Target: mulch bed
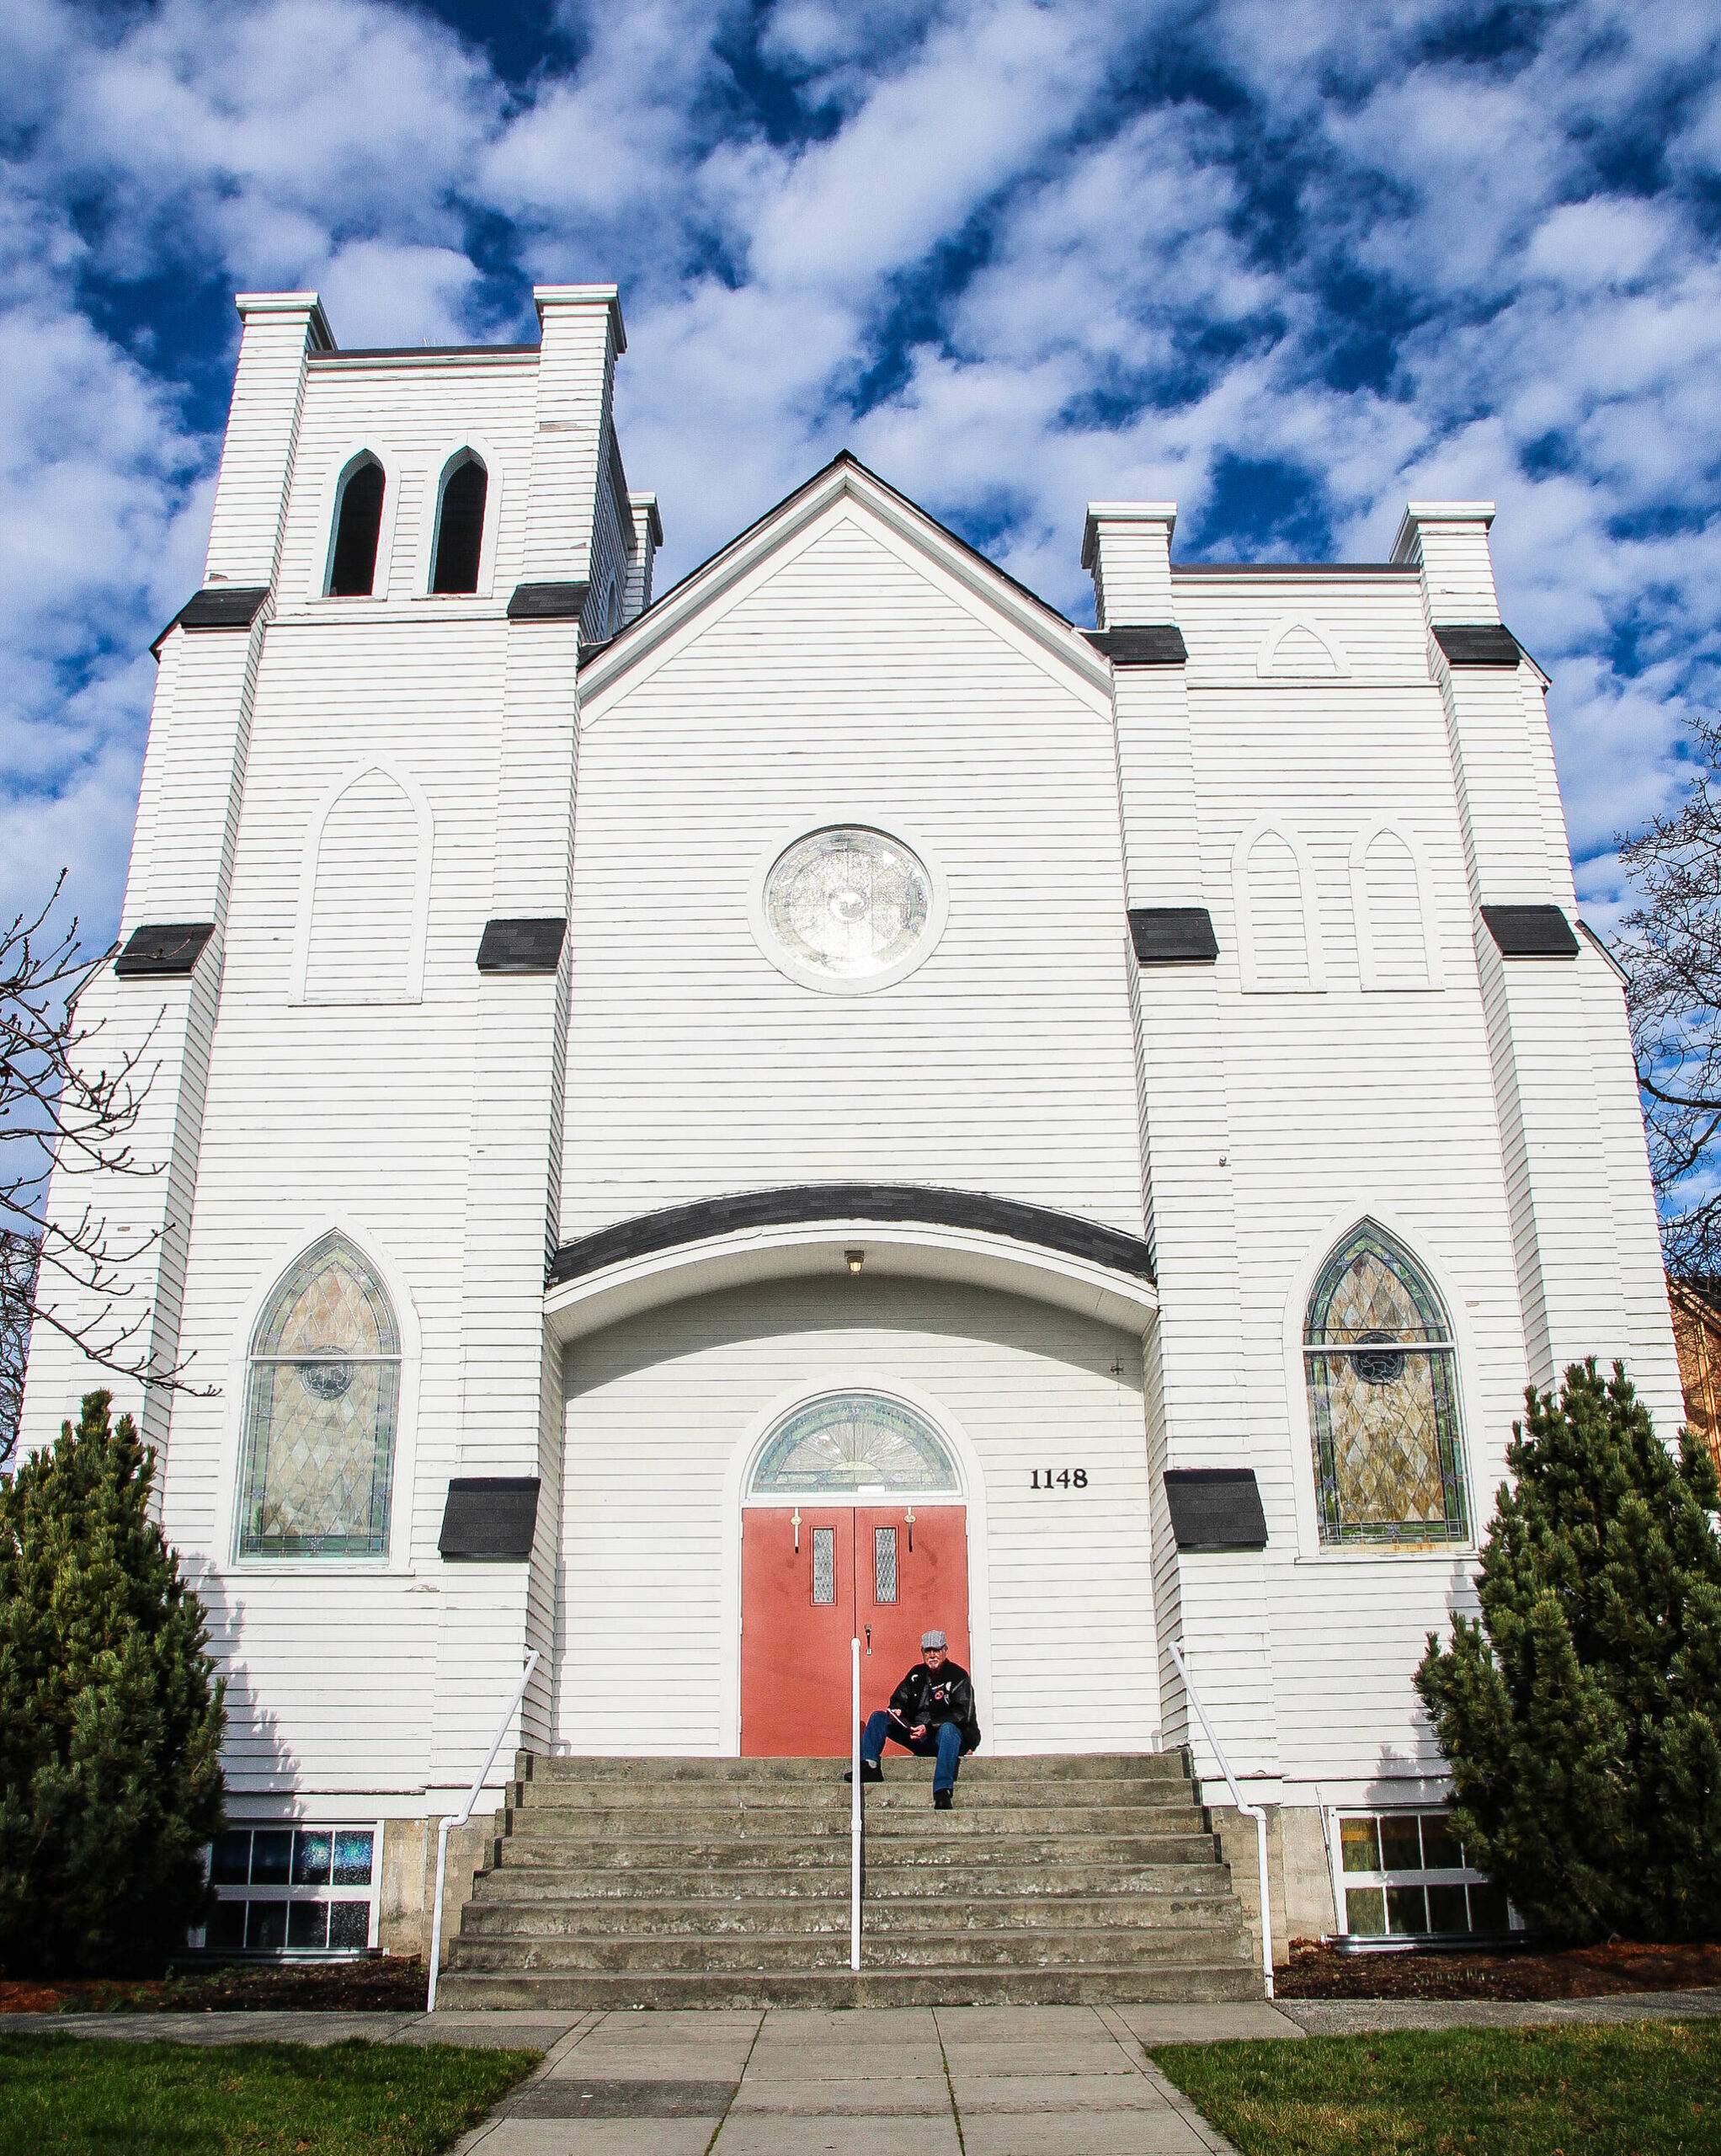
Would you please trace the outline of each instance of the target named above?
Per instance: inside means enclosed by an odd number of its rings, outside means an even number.
[[[382,1956],[355,1961],[289,1965],[233,1965],[176,1971],[160,1979],[133,1981],[0,1979],[0,2013],[88,2013],[290,2009],[422,2011],[427,1982],[423,1963],[415,1956]]]
[[[1671,1945],[1619,1942],[1580,1948],[1345,1954],[1313,1940],[1292,1940],[1289,1963],[1275,1969],[1275,1993],[1284,1999],[1384,1999],[1533,2001],[1721,1986],[1721,1941]]]

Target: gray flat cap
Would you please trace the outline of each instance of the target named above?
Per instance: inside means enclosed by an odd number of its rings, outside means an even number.
[[[924,1652],[931,1649],[947,1649],[946,1633],[939,1630],[930,1630],[923,1634],[920,1644]]]

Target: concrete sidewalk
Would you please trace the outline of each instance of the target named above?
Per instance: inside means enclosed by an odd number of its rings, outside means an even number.
[[[1156,2070],[1146,2053],[1157,2044],[1423,2028],[1721,2015],[1721,1989],[1517,2004],[1402,2001],[1130,2006],[596,2012],[578,2015],[519,2012],[413,2014],[236,2013],[0,2016],[0,2030],[222,2045],[248,2041],[449,2043],[544,2050],[536,2072],[459,2146],[462,2156],[844,2156],[906,2143],[932,2156],[1217,2156],[1231,2147]]]

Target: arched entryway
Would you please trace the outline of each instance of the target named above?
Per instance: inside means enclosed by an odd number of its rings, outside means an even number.
[[[861,1640],[861,1712],[885,1705],[903,1673],[919,1659],[921,1632],[933,1625],[946,1631],[953,1660],[970,1664],[967,1512],[952,1449],[924,1413],[880,1390],[830,1391],[791,1409],[767,1434],[750,1476],[743,1506],[742,1539],[741,1751],[747,1755],[839,1757],[850,1750],[851,1640]]]

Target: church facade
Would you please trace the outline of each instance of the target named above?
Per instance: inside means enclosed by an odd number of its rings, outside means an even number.
[[[613,286],[541,288],[536,345],[342,352],[312,294],[249,295],[203,586],[165,632],[119,948],[81,1006],[155,1068],[136,1148],[160,1173],[94,1186],[61,1168],[52,1206],[105,1214],[178,1390],[116,1388],[160,1452],[163,1523],[208,1609],[230,1716],[221,1942],[264,1950],[417,1943],[435,1820],[460,1805],[529,1654],[538,1657],[502,1755],[660,1756],[847,1753],[850,1638],[866,1638],[866,1706],[882,1704],[934,1624],[973,1674],[986,1753],[1144,1752],[1187,1745],[1223,1827],[1232,1817],[1214,1744],[1273,1822],[1275,1931],[1489,1929],[1502,1914],[1439,1834],[1443,1774],[1410,1681],[1428,1633],[1474,1605],[1471,1577],[1523,1392],[1582,1355],[1622,1356],[1665,1436],[1681,1412],[1619,971],[1578,916],[1539,672],[1499,617],[1486,502],[1412,502],[1389,561],[1342,564],[1175,563],[1173,504],[1094,502],[1081,540],[1100,627],[1079,629],[850,456],[839,457],[667,594],[653,594],[658,501],[628,487],[610,408],[623,327]],[[100,1374],[37,1328],[22,1441],[45,1444]]]

